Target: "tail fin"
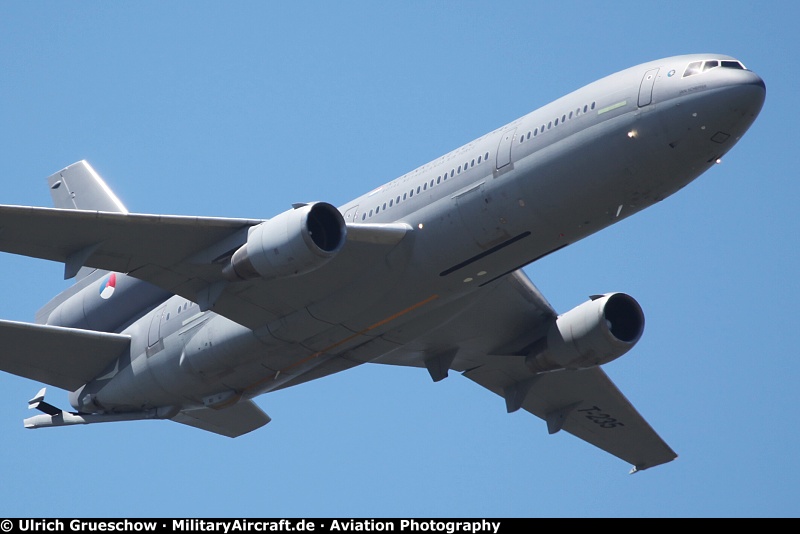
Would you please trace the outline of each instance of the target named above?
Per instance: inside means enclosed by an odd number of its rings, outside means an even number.
[[[64,209],[129,213],[124,205],[86,160],[81,160],[55,173],[47,178],[54,207]],[[81,268],[77,274],[77,280],[83,279],[95,270],[90,268]]]
[[[86,161],[82,160],[67,167],[49,177],[48,182],[53,203],[55,208],[128,213],[128,210],[102,179]]]

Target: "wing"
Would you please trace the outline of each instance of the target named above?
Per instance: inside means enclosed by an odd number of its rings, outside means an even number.
[[[8,321],[2,320],[0,324],[0,370],[58,387],[70,391],[74,391],[95,377],[120,356],[130,346],[130,337],[125,335],[106,333],[59,327]]]
[[[560,371],[535,375],[525,365],[525,349],[542,337],[557,314],[538,290],[520,270],[473,295],[453,305],[454,320],[375,361],[388,364],[425,366],[435,381],[445,378],[448,368],[462,372],[464,376],[504,398],[508,412],[521,408],[545,420],[550,433],[564,430],[633,465],[638,471],[671,461],[678,456],[658,435],[599,367],[576,371]],[[458,315],[457,308],[465,310]]]
[[[0,250],[65,263],[65,277],[72,277],[84,266],[125,273],[182,296],[252,329],[256,329],[306,306],[333,287],[343,287],[359,279],[367,267],[381,264],[386,255],[406,234],[404,225],[356,225],[348,228],[346,246],[334,260],[315,272],[313,277],[283,277],[278,280],[267,281],[259,279],[228,284],[222,274],[223,267],[234,251],[247,241],[248,231],[265,220],[157,215],[16,206],[0,206]]]

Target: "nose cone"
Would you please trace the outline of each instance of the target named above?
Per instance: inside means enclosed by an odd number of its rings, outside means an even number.
[[[709,87],[718,89],[716,98],[721,106],[720,111],[735,116],[739,115],[743,118],[749,118],[750,122],[755,119],[762,109],[766,95],[766,85],[763,79],[753,71],[721,68],[717,68],[709,72]]]
[[[766,86],[764,80],[760,77],[754,73],[750,73],[754,75],[755,79],[752,81],[750,83],[759,87],[764,90],[764,94],[766,91]]]

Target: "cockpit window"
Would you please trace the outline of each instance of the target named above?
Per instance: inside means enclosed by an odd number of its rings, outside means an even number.
[[[722,61],[722,67],[725,68],[730,68],[742,70],[745,70],[745,68],[741,62],[737,61]]]
[[[746,70],[744,66],[741,62],[734,60],[708,60],[704,61],[693,62],[689,64],[684,72],[683,77],[687,77],[719,67],[726,68],[730,68],[740,70]]]
[[[702,68],[702,62],[694,62],[689,64],[684,73],[682,77],[688,77],[701,72]]]

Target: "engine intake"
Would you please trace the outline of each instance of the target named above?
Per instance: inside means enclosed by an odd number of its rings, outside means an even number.
[[[630,350],[640,340],[644,327],[644,315],[640,306],[636,300],[624,293],[609,293],[586,302],[558,317],[544,338],[535,344],[526,359],[527,366],[536,373],[565,369],[581,369],[605,364],[621,356]]]
[[[251,229],[246,243],[234,252],[228,265],[223,268],[223,277],[230,281],[249,280],[257,278],[270,279],[307,273],[317,269],[332,259],[342,248],[346,240],[346,226],[341,214],[333,205],[323,202],[316,202],[289,210]]]

